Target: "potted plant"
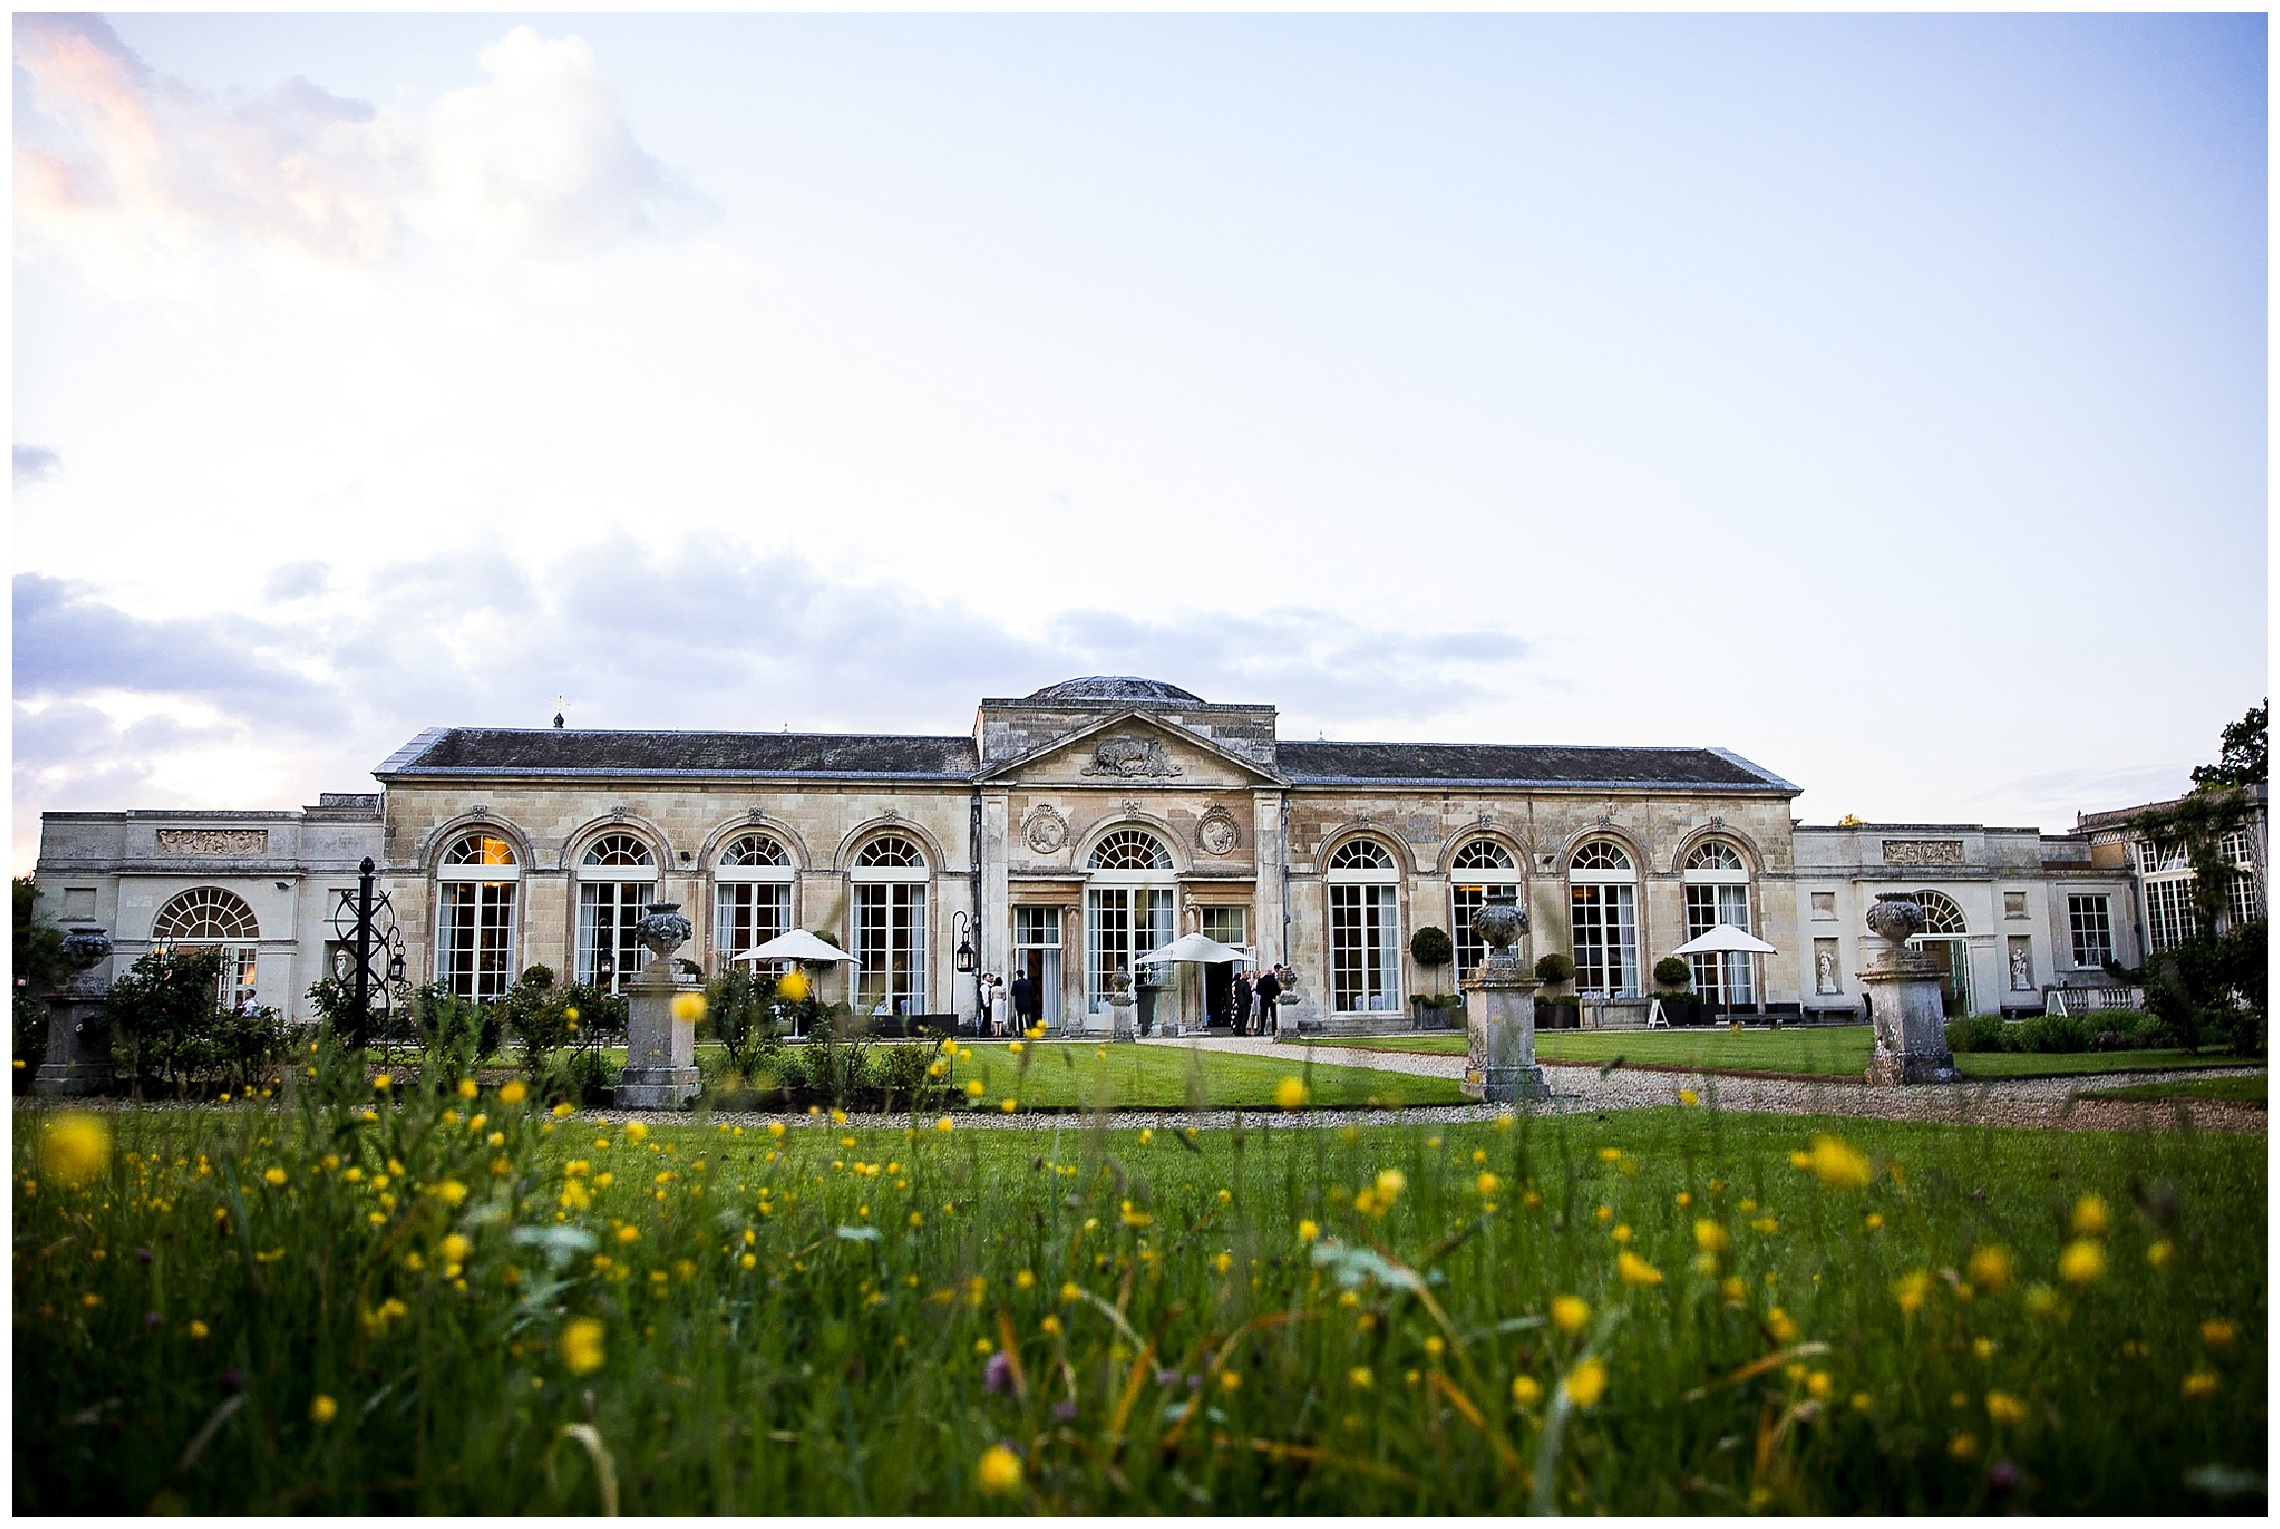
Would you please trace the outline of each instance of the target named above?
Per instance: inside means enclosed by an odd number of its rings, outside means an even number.
[[[1655,963],[1652,974],[1656,988],[1655,996],[1662,1006],[1665,1016],[1675,1025],[1692,1025],[1701,1022],[1703,999],[1690,991],[1692,974],[1690,964],[1679,956],[1666,956]]]
[[[1450,1005],[1441,993],[1438,975],[1455,957],[1453,942],[1447,932],[1435,926],[1425,926],[1416,931],[1409,944],[1410,954],[1418,965],[1435,973],[1433,995],[1413,995],[1411,1000],[1417,1029],[1440,1028],[1444,1022],[1441,1017]]]

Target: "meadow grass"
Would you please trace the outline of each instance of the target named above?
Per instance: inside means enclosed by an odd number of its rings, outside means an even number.
[[[1860,1077],[1873,1053],[1873,1031],[1869,1026],[1829,1026],[1732,1031],[1723,1027],[1614,1031],[1537,1031],[1538,1057],[1545,1061],[1603,1063],[1621,1057],[1630,1062],[1700,1066],[1743,1071]],[[2113,1072],[2262,1065],[2261,1059],[2164,1048],[2100,1053],[1959,1053],[1954,1060],[1965,1077],[2073,1076]],[[1350,1042],[1318,1040],[1306,1044],[1328,1048],[1343,1046],[1400,1052],[1463,1055],[1466,1037],[1460,1032],[1366,1037]]]
[[[2082,1093],[2083,1098],[2134,1100],[2210,1100],[2264,1103],[2268,1102],[2268,1075],[2261,1073],[2249,1076],[2181,1078],[2087,1090]]]
[[[404,1099],[332,1053],[297,1098],[85,1118],[20,1107],[14,1144],[14,1502],[18,1512],[1068,1512],[2204,1511],[2265,1470],[2265,1159],[2261,1137],[2063,1133],[1746,1116],[1683,1108],[1460,1125],[1112,1132],[1100,1117],[1041,1117],[1034,1130],[978,1130],[930,1119],[866,1131],[820,1116],[766,1128],[563,1119],[497,1092]]]

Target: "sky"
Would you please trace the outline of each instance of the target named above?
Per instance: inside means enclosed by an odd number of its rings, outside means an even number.
[[[584,16],[16,16],[13,23],[13,862],[30,866],[43,809],[291,807],[345,789],[425,726],[572,726],[963,733],[977,703],[1085,673],[1145,674],[1219,701],[1277,704],[1284,738],[1719,745],[1799,783],[1798,818],[2073,826],[2074,814],[2173,795],[2267,687],[2267,54],[2264,16],[1044,17]]]

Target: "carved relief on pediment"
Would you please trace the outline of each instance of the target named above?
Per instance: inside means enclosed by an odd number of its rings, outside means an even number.
[[[1099,740],[1094,746],[1092,762],[1079,770],[1082,776],[1127,779],[1154,779],[1175,777],[1185,773],[1167,758],[1161,743],[1154,739],[1131,736],[1116,736]]]
[[[156,851],[163,855],[262,855],[267,853],[269,832],[265,829],[225,829],[161,828],[156,830]]]

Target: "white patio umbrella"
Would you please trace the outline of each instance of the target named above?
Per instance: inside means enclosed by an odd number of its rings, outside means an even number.
[[[1763,1013],[1763,975],[1754,958],[1764,954],[1777,953],[1776,947],[1731,924],[1721,922],[1677,948],[1672,954],[1679,956],[1745,954],[1753,958],[1750,975]]]
[[[1136,964],[1169,961],[1214,963],[1223,962],[1247,962],[1250,958],[1249,952],[1241,947],[1228,945],[1211,939],[1199,932],[1183,936],[1164,946],[1136,958]]]
[[[731,961],[793,961],[805,963],[859,962],[855,955],[823,940],[806,930],[795,929],[762,944],[731,956]]]

